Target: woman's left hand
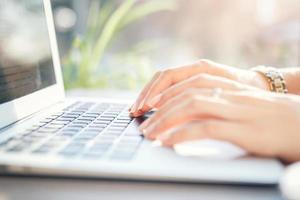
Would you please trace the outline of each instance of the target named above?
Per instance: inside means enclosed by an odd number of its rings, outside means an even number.
[[[249,91],[226,91],[216,92],[216,90],[191,89],[171,99],[159,108],[160,109],[142,124],[140,128],[146,138],[160,140],[163,145],[170,146],[188,140],[195,140],[204,138],[208,138],[228,141],[240,146],[252,154],[271,157],[278,157],[288,162],[300,160],[300,98],[294,95],[282,95],[269,92]]]

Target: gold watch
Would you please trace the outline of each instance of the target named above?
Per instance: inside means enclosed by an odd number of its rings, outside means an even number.
[[[267,80],[269,84],[270,90],[270,91],[278,93],[288,93],[287,86],[286,88],[286,83],[284,79],[283,74],[277,69],[272,67],[258,66],[259,67],[252,68],[252,70],[258,72],[264,76]]]

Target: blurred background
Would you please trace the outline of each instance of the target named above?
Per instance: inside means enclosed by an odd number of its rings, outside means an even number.
[[[278,67],[285,67],[300,66],[300,0],[253,0],[249,1],[233,0],[102,0],[52,0],[56,28],[61,59],[62,63],[66,89],[91,89],[138,90],[145,84],[156,70],[188,63],[203,58],[209,59],[229,65],[241,68],[248,68],[263,64]]]

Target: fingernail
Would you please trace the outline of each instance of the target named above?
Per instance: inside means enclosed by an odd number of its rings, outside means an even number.
[[[147,127],[149,123],[149,119],[145,120],[140,126],[140,128],[141,130],[146,128]]]
[[[158,140],[156,140],[152,142],[151,145],[151,146],[156,147],[161,147],[162,146],[162,142]]]
[[[131,105],[128,109],[128,110],[130,113],[133,107],[133,105]]]
[[[132,113],[136,112],[136,107],[137,107],[136,103],[132,106],[131,110],[131,114]]]
[[[146,135],[144,133],[144,129],[140,129],[139,127],[140,135]]]
[[[131,112],[129,113],[130,117],[133,117],[134,119],[135,116],[133,112]]]
[[[169,141],[171,134],[171,132],[167,131],[167,132],[160,134],[157,138],[157,140],[161,141],[162,146],[170,146],[169,142],[171,141]]]
[[[141,131],[144,136],[146,137],[148,133],[148,130],[146,129],[142,129]]]
[[[147,103],[145,104],[152,108],[155,107],[155,106],[160,100],[162,96],[160,93],[158,96],[157,94],[157,96],[153,98]]]
[[[143,100],[139,105],[137,108],[138,111],[142,110],[142,109],[144,106],[145,100]]]
[[[134,114],[133,112],[134,117],[139,117],[143,115],[143,112],[140,112],[138,109]]]
[[[150,125],[152,126],[142,129],[144,136],[151,139],[155,139],[151,137],[151,133],[154,131],[155,127],[154,125]]]
[[[139,129],[143,134],[145,131],[145,127],[139,127]]]
[[[169,134],[164,134],[166,133],[160,135],[156,138],[159,140],[162,142],[163,142],[169,138]]]
[[[144,133],[142,129],[138,129],[140,130],[139,134],[140,136],[144,136]]]

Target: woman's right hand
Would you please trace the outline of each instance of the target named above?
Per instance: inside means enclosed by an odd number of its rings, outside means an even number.
[[[277,157],[287,162],[300,161],[300,136],[299,132],[300,128],[300,97],[296,95],[259,91],[234,91],[210,89],[194,89],[185,91],[185,92],[173,98],[147,119],[140,127],[141,131],[147,139],[161,141],[162,145],[172,147],[177,144],[187,141],[206,139],[220,140],[229,142],[239,146],[251,154],[260,156]]]
[[[256,72],[232,67],[216,63],[206,60],[201,60],[199,62],[189,65],[157,72],[149,83],[145,87],[140,94],[133,106],[131,107],[130,112],[133,117],[137,117],[144,114],[155,107],[158,108],[171,98],[183,92],[188,89],[195,88],[221,88],[225,90],[255,90],[259,89],[268,90],[268,84],[262,75]]]

